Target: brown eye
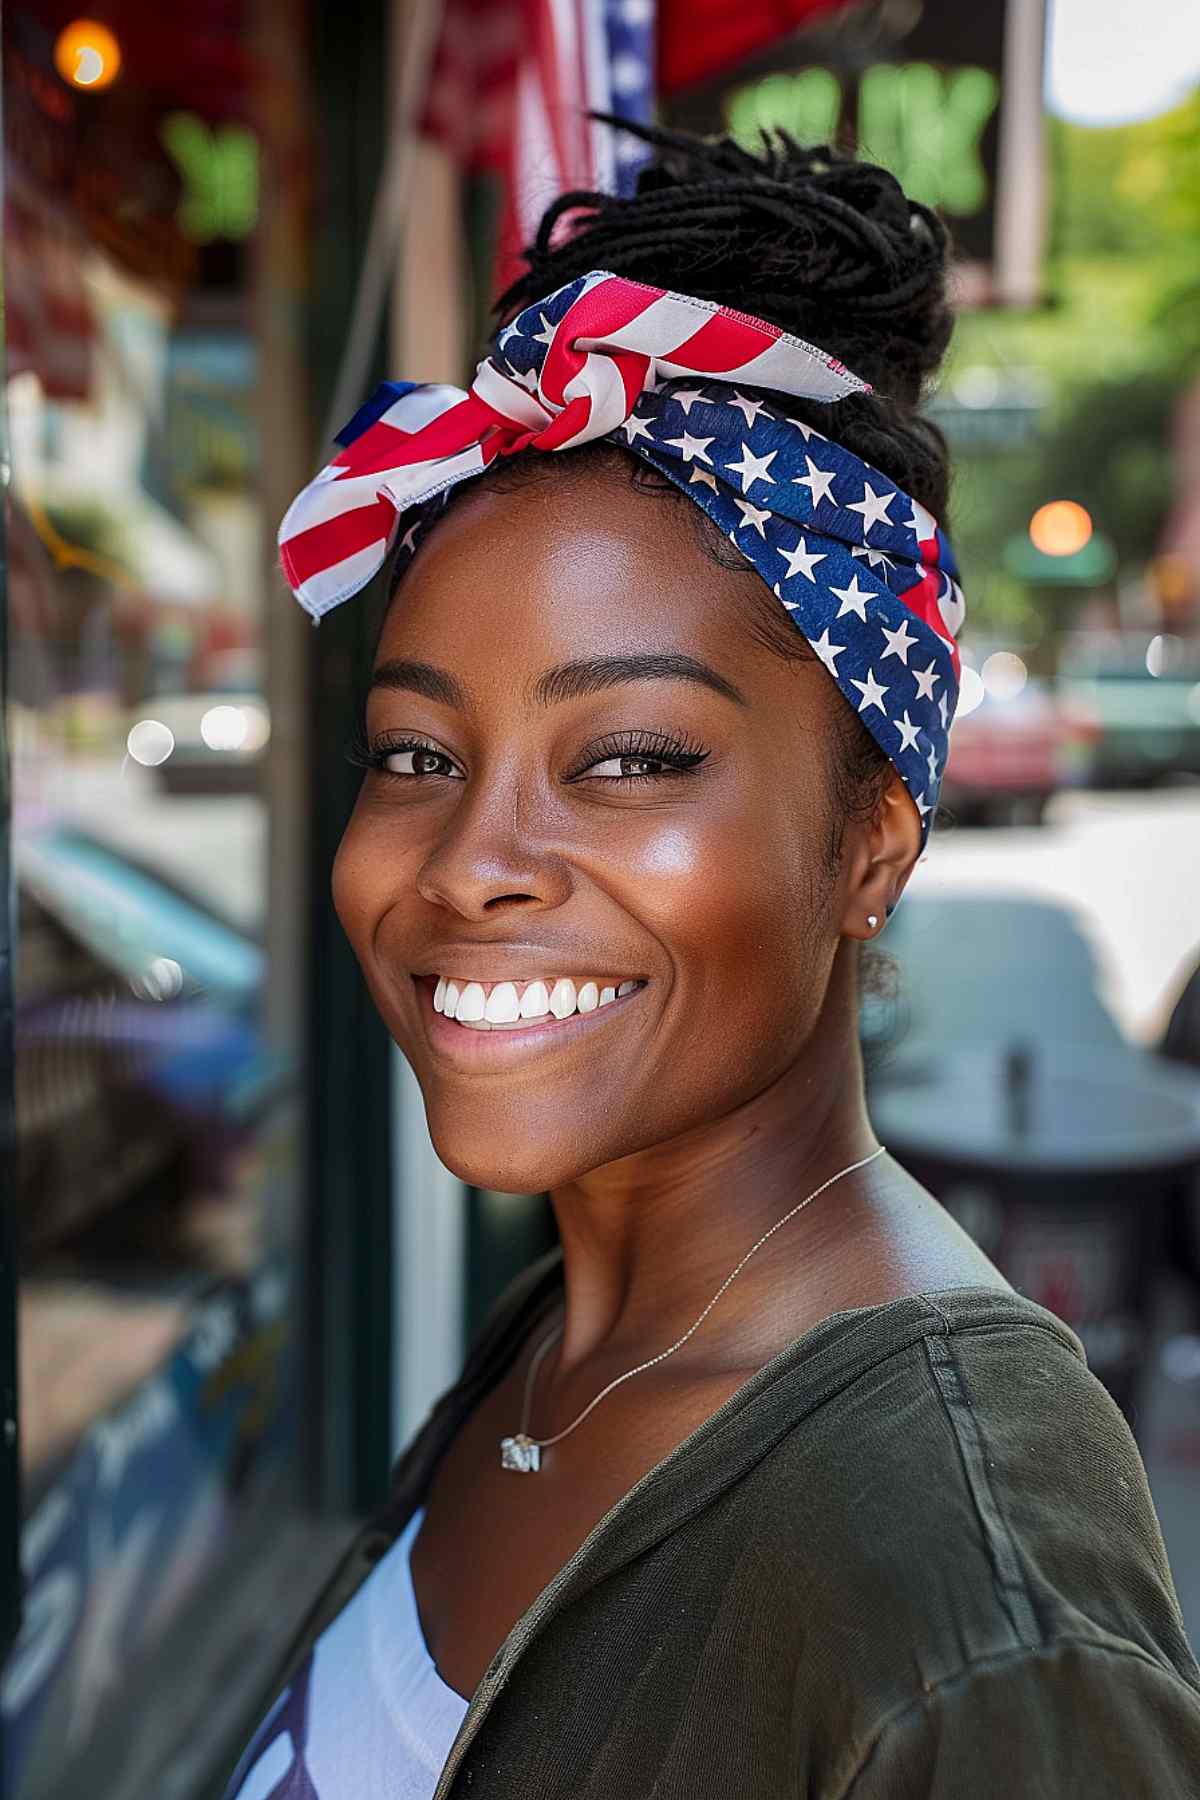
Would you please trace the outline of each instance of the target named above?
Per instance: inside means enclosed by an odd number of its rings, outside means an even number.
[[[617,779],[658,775],[666,767],[662,758],[636,755],[623,755],[618,757],[611,757],[591,767],[587,772],[589,776],[605,779]]]
[[[383,766],[391,776],[434,776],[440,772],[431,765],[446,761],[441,751],[425,751],[417,748],[416,751],[389,751],[383,760]]]
[[[574,779],[617,782],[653,781],[684,776],[705,761],[709,751],[685,738],[664,732],[642,732],[634,734],[611,735],[590,746],[575,774]]]
[[[387,773],[401,777],[442,776],[461,779],[460,773],[445,752],[421,745],[409,745],[381,752],[378,759],[378,766]]]

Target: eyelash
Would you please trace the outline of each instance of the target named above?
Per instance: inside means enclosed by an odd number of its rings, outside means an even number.
[[[678,777],[689,773],[706,759],[709,752],[684,736],[655,731],[610,734],[588,748],[585,760],[567,779],[578,780],[592,765],[617,758],[649,760],[666,765],[653,773],[596,777],[591,779],[615,785]],[[420,775],[403,775],[385,768],[386,758],[400,753],[423,751],[452,762],[448,754],[427,740],[411,736],[369,740],[360,724],[347,748],[347,759],[356,766],[381,773],[395,780],[410,781],[428,778],[430,772]]]

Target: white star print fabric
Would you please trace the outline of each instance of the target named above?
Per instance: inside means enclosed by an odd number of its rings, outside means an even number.
[[[787,411],[788,395],[833,402],[868,386],[833,358],[760,319],[601,271],[590,271],[517,315],[478,366],[470,391],[439,384],[385,383],[338,437],[342,452],[296,497],[279,530],[281,558],[289,584],[314,621],[368,584],[397,541],[395,569],[399,576],[457,483],[482,473],[498,455],[566,449],[605,436],[654,465],[699,505],[755,567],[903,778],[920,816],[923,844],[933,821],[959,685],[958,633],[966,610],[950,545],[931,514],[879,471]]]

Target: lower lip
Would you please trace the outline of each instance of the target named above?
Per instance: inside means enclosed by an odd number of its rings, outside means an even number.
[[[554,1047],[566,1048],[600,1026],[613,1015],[620,1013],[644,991],[644,985],[585,1014],[576,1013],[560,1021],[549,1015],[544,1021],[509,1029],[495,1025],[487,1033],[466,1027],[436,1011],[433,1005],[434,977],[415,978],[430,1040],[434,1050],[461,1065],[473,1068],[507,1067]]]

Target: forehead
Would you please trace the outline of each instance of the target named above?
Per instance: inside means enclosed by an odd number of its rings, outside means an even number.
[[[488,488],[485,479],[462,493],[424,538],[398,585],[384,624],[377,656],[416,655],[461,666],[467,658],[527,669],[578,656],[672,648],[743,665],[761,653],[743,622],[748,598],[764,584],[755,569],[726,570],[704,553],[694,522],[681,515],[688,499],[635,487],[618,467],[577,477],[556,473],[507,490]]]

